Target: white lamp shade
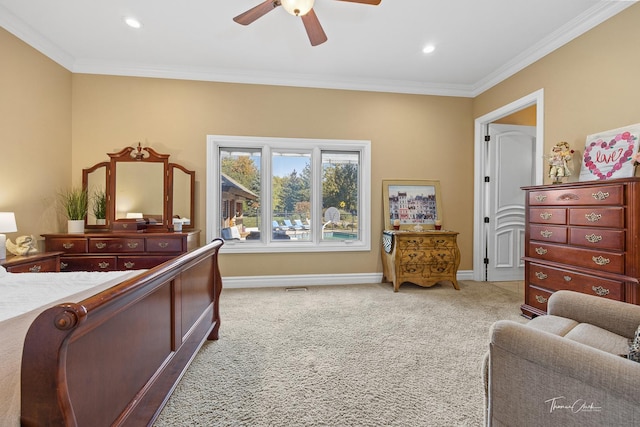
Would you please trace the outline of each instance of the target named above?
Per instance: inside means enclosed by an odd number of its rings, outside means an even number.
[[[281,0],[281,4],[286,11],[291,14],[295,16],[301,16],[305,15],[312,9],[314,4],[314,0]]]
[[[0,233],[16,232],[17,229],[14,212],[0,212]]]

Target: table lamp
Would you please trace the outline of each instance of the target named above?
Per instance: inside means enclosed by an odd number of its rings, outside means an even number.
[[[12,232],[16,232],[17,229],[14,212],[0,212],[0,260],[6,259],[6,235],[2,233]]]

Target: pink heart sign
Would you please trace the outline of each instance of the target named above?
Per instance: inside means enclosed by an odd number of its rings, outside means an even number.
[[[584,166],[588,169],[590,173],[596,176],[601,180],[609,179],[627,163],[632,160],[635,144],[637,137],[629,132],[624,132],[616,135],[608,142],[600,138],[596,140],[586,144],[584,155]]]

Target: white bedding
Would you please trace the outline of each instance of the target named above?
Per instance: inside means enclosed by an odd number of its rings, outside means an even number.
[[[18,426],[20,409],[20,374],[23,342],[29,327],[38,314],[47,308],[63,302],[78,302],[140,273],[142,271],[86,272],[52,273],[10,273],[0,270],[0,426]]]

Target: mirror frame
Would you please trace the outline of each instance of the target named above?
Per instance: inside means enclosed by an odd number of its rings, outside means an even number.
[[[90,229],[110,229],[115,221],[116,205],[117,173],[117,164],[121,162],[146,162],[163,163],[163,221],[156,224],[148,224],[147,230],[171,230],[173,226],[173,190],[174,170],[178,169],[187,175],[190,185],[190,200],[189,205],[190,213],[188,225],[183,225],[183,229],[194,229],[195,200],[195,171],[190,170],[177,163],[169,163],[169,154],[161,154],[149,147],[142,147],[139,142],[137,147],[127,147],[117,153],[107,153],[110,159],[108,162],[101,162],[89,168],[83,169],[83,188],[87,191],[91,191],[88,187],[90,174],[102,167],[106,168],[106,176],[105,189],[107,197],[106,225],[87,225],[88,215],[85,219],[85,228]]]

